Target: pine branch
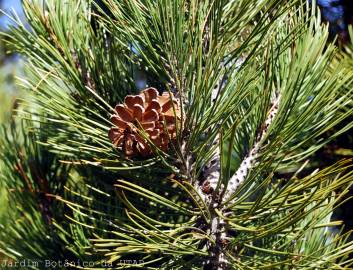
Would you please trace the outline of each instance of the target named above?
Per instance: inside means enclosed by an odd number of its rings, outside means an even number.
[[[241,163],[239,167],[233,176],[229,180],[226,188],[223,192],[222,200],[224,204],[229,203],[229,200],[233,194],[237,191],[238,187],[244,182],[252,167],[256,166],[256,161],[260,153],[262,145],[270,127],[275,118],[278,111],[280,100],[280,94],[275,92],[275,96],[272,101],[272,105],[270,110],[269,110],[267,118],[264,123],[261,127],[261,131],[258,135],[256,139],[255,143]]]
[[[352,251],[344,237],[319,237],[326,227],[339,225],[328,218],[338,200],[335,190],[346,190],[352,178],[347,161],[298,179],[297,175],[280,180],[275,174],[279,166],[287,168],[322,147],[321,135],[329,128],[335,126],[353,112],[344,111],[353,91],[340,92],[345,83],[352,81],[352,73],[339,66],[327,77],[327,69],[336,48],[326,44],[327,30],[309,4],[273,0],[259,1],[194,1],[104,0],[97,8],[98,14],[91,15],[91,1],[81,0],[77,2],[47,0],[47,6],[42,6],[41,0],[25,1],[26,13],[32,29],[21,26],[13,30],[10,38],[14,47],[28,57],[28,69],[21,85],[32,95],[24,101],[27,106],[21,116],[32,121],[31,131],[38,135],[40,146],[46,148],[55,159],[43,176],[31,165],[23,158],[20,166],[11,159],[7,170],[14,184],[22,184],[34,196],[38,190],[45,190],[59,211],[49,213],[52,223],[38,222],[44,208],[31,212],[37,218],[34,223],[13,224],[19,234],[29,224],[35,229],[25,239],[35,238],[40,231],[50,231],[59,237],[59,246],[70,251],[76,256],[96,260],[98,269],[102,260],[109,260],[118,269],[120,259],[140,258],[146,260],[135,267],[146,269],[275,269],[292,268],[309,269],[314,265],[319,268],[334,269],[350,264],[344,257]],[[162,90],[169,90],[179,97],[182,108],[182,127],[177,137],[165,151],[156,149],[156,155],[149,157],[126,157],[120,149],[114,147],[107,135],[112,125],[110,118],[116,104],[121,104],[126,95],[136,92],[134,71],[143,69],[146,76]],[[72,164],[64,189],[59,176],[60,166],[65,167]],[[38,250],[45,255],[46,241],[40,241]],[[16,205],[25,205],[25,199],[15,195]],[[12,247],[17,237],[6,242]],[[91,16],[96,16],[93,28]]]
[[[261,128],[261,132],[257,137],[255,144],[241,163],[238,169],[230,179],[226,188],[225,189],[223,184],[219,184],[221,172],[221,165],[220,144],[219,137],[215,138],[214,145],[217,145],[213,158],[205,168],[201,187],[199,186],[196,187],[208,207],[211,214],[211,224],[210,235],[214,242],[215,243],[208,243],[208,248],[210,251],[212,262],[210,260],[206,262],[206,267],[212,267],[209,269],[228,269],[226,265],[228,263],[222,250],[222,246],[228,241],[229,237],[227,234],[225,227],[226,223],[214,209],[222,205],[227,205],[231,196],[236,192],[238,187],[245,181],[248,173],[255,164],[260,151],[260,148],[277,113],[280,99],[280,95],[277,93],[272,101],[272,105],[267,118]],[[220,213],[225,214],[226,206]],[[216,188],[220,185],[220,188]]]
[[[211,223],[208,232],[212,241],[207,241],[207,248],[211,257],[204,262],[204,269],[220,269],[218,270],[227,269],[225,266],[226,261],[224,257],[223,251],[221,249],[222,245],[221,242],[225,234],[222,231],[224,223],[219,217],[215,211],[214,208],[218,207],[219,201],[219,195],[215,192],[219,183],[221,174],[221,156],[219,148],[220,148],[220,141],[218,136],[214,139],[213,148],[215,144],[216,149],[211,160],[208,165],[205,166],[203,177],[201,181],[201,187],[199,182],[196,187],[204,202],[207,206],[211,216],[210,217]]]

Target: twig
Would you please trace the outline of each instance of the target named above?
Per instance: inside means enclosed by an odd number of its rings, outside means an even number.
[[[209,210],[211,214],[211,226],[209,230],[209,233],[214,242],[207,244],[211,257],[204,265],[204,269],[221,270],[229,269],[229,265],[224,253],[224,249],[227,246],[228,238],[226,226],[226,222],[217,213],[215,209],[220,207],[229,200],[239,187],[246,179],[252,167],[256,164],[263,141],[267,134],[270,126],[272,123],[278,111],[278,106],[280,99],[280,95],[275,95],[270,109],[261,131],[258,135],[254,145],[250,150],[241,163],[238,169],[229,181],[227,186],[223,188],[223,185],[217,190],[219,183],[221,168],[221,162],[219,144],[219,135],[215,138],[213,145],[218,145],[209,163],[206,167],[204,171],[202,186],[201,187],[197,187],[201,196],[205,203],[209,206]],[[226,208],[223,208],[218,210],[223,214]]]
[[[223,197],[223,202],[227,202],[237,189],[244,181],[249,173],[249,172],[254,165],[258,157],[259,151],[261,147],[262,141],[266,135],[270,126],[278,111],[278,106],[280,98],[278,94],[273,101],[272,106],[268,114],[268,116],[263,127],[262,131],[259,136],[258,136],[254,145],[250,150],[248,154],[243,160],[235,174],[231,177],[229,181]]]

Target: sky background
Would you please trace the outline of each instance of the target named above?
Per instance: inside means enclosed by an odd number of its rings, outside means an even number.
[[[23,16],[23,14],[21,6],[21,0],[3,0],[1,4],[1,9],[5,11],[5,12],[9,14],[12,13],[12,10],[15,10],[17,14],[21,17]],[[11,21],[7,16],[2,16],[0,19],[0,27],[4,29],[5,28],[6,30],[6,28]]]

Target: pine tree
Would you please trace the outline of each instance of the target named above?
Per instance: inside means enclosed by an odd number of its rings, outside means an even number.
[[[332,219],[332,214],[348,190],[352,177],[350,160],[343,160],[326,168],[318,169],[309,161],[312,154],[353,125],[337,128],[351,113],[352,69],[335,61],[338,49],[329,43],[327,26],[321,24],[320,15],[314,4],[303,1],[253,0],[159,0],[76,0],[24,0],[23,4],[29,27],[13,16],[17,23],[6,36],[13,50],[26,58],[26,75],[18,80],[23,93],[11,125],[2,131],[0,147],[2,181],[8,192],[8,208],[0,226],[0,252],[9,259],[2,263],[2,268],[10,268],[21,262],[29,269],[213,269],[350,269],[353,246],[341,229],[341,222]],[[334,127],[336,131],[329,137],[322,135]]]

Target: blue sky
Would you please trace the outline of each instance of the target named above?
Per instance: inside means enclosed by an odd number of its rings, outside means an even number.
[[[334,33],[339,32],[345,30],[346,26],[343,21],[344,9],[343,5],[342,4],[341,5],[339,0],[318,0],[317,3],[322,7],[321,10],[322,14],[325,19],[331,23],[331,31]]]
[[[1,9],[3,10],[7,13],[11,13],[11,11],[13,8],[20,17],[23,15],[21,5],[21,0],[4,0],[2,3]],[[6,27],[12,21],[5,16],[2,16],[0,20],[0,27]]]

